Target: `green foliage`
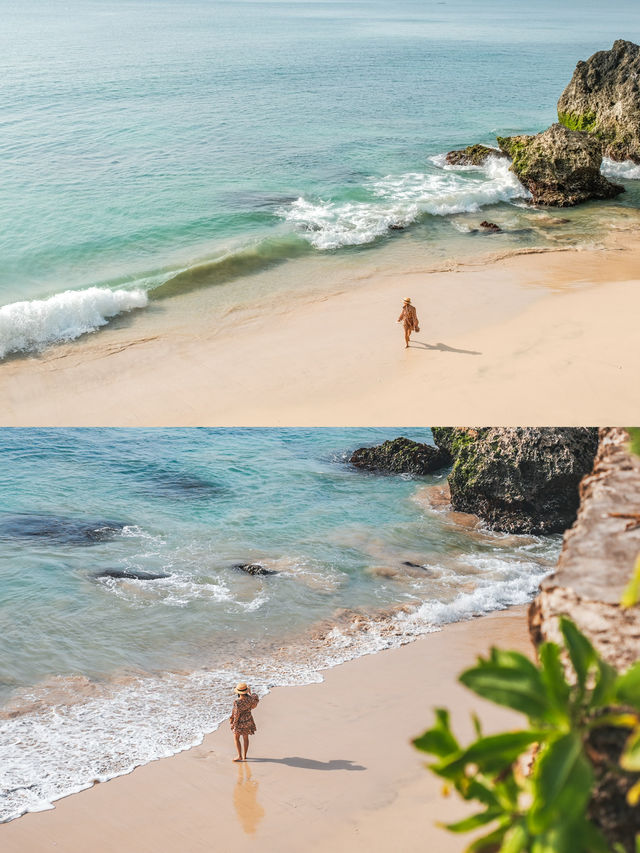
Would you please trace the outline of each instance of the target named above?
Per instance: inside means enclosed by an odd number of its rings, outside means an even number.
[[[639,456],[640,456],[640,427],[628,427],[627,431],[630,437],[630,443],[629,447],[631,452]]]
[[[563,646],[548,642],[539,647],[539,667],[521,653],[492,649],[488,658],[479,657],[476,665],[462,673],[460,681],[480,696],[524,714],[528,719],[528,728],[483,737],[477,718],[473,718],[477,739],[464,748],[453,735],[447,710],[437,709],[435,725],[414,741],[416,748],[435,757],[430,769],[458,791],[462,799],[478,802],[484,808],[480,812],[446,827],[452,832],[463,833],[486,827],[490,830],[466,849],[472,853],[611,853],[608,844],[598,828],[587,817],[596,775],[586,745],[592,729],[607,726],[628,729],[630,734],[620,762],[622,770],[640,772],[640,661],[622,675],[600,658],[590,642],[569,619],[560,618]],[[640,782],[631,789],[627,798],[633,806],[640,798]],[[523,770],[523,760],[529,755],[532,762],[530,773]],[[568,659],[566,674],[563,659]]]

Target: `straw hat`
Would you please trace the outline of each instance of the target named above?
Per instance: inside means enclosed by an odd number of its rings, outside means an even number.
[[[406,303],[411,304],[411,298],[409,297],[407,297],[403,300],[405,304]]]
[[[248,688],[246,683],[238,683],[234,689],[236,693],[242,695],[247,693],[248,692]]]

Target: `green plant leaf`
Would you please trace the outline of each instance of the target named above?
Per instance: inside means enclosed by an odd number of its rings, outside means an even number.
[[[608,706],[614,701],[615,695],[615,691],[614,687],[618,674],[616,669],[600,658],[598,658],[597,666],[598,670],[596,681],[591,697],[589,705],[591,709]]]
[[[525,656],[517,653],[501,654],[492,653],[492,657],[488,660],[480,659],[477,666],[464,671],[459,678],[460,682],[484,698],[526,714],[529,718],[535,721],[549,720],[553,718],[552,709],[540,672]]]
[[[583,816],[590,797],[593,775],[591,764],[585,756],[581,739],[577,733],[573,731],[563,735],[547,745],[535,763],[533,775],[533,794],[534,798],[528,817],[529,829],[533,836],[546,832],[553,824],[566,825]]]
[[[435,709],[436,721],[435,725],[413,741],[414,746],[421,751],[433,754],[439,757],[445,757],[460,751],[459,743],[453,734],[450,727],[449,714],[446,709]]]
[[[548,735],[546,731],[529,730],[525,731],[508,732],[481,738],[472,743],[468,748],[448,759],[445,759],[437,765],[439,771],[451,773],[453,777],[470,764],[476,765],[481,773],[486,774],[496,773],[508,767],[532,744],[542,740]]]
[[[640,726],[633,730],[626,743],[622,754],[620,758],[620,764],[622,768],[628,771],[640,771]]]
[[[539,647],[539,658],[541,666],[541,675],[546,688],[547,695],[554,706],[568,721],[570,712],[569,701],[571,689],[564,675],[564,669],[561,658],[560,648],[556,643],[546,642]]]
[[[640,711],[640,662],[636,662],[623,674],[618,676],[613,686],[613,692],[617,701],[624,705],[628,705]]]
[[[561,630],[580,688],[584,690],[589,672],[599,659],[591,643],[578,629],[572,621],[562,615],[559,620]]]
[[[503,813],[500,809],[492,808],[451,824],[446,824],[445,828],[451,832],[456,833],[468,832],[490,823],[500,817]]]
[[[633,453],[640,456],[640,427],[628,427],[627,431],[630,437],[629,450]]]
[[[508,827],[508,823],[506,823],[487,835],[475,840],[466,849],[466,853],[495,853],[501,844]]]
[[[529,836],[525,827],[522,823],[518,823],[510,828],[505,835],[502,845],[499,849],[499,853],[521,853],[526,850],[529,840]]]
[[[620,607],[627,609],[637,605],[640,600],[640,555],[638,555],[630,578],[623,592],[620,602]]]

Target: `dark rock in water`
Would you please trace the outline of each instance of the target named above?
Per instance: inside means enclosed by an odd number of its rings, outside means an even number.
[[[451,165],[470,166],[483,166],[490,157],[506,158],[506,156],[503,151],[479,144],[474,144],[463,149],[450,151],[446,156],[446,162]]]
[[[625,191],[623,187],[610,182],[601,174],[602,148],[599,140],[588,134],[568,129],[560,124],[554,124],[544,132],[531,136],[497,137],[500,148],[512,158],[511,170],[531,193],[534,204],[563,207],[572,206],[591,199],[610,199]]]
[[[424,567],[420,564],[415,563],[411,561],[404,561],[403,560],[402,565],[413,568],[422,568]]]
[[[351,464],[359,468],[386,473],[408,473],[418,475],[424,475],[447,466],[449,457],[434,446],[415,442],[403,437],[392,440],[386,441],[382,445],[355,450],[350,459]]]
[[[493,233],[501,233],[502,229],[496,224],[485,220],[480,223],[480,228],[485,230],[486,232]]]
[[[195,475],[186,474],[179,472],[159,471],[152,474],[149,479],[153,492],[158,495],[165,496],[177,496],[189,499],[206,499],[219,497],[221,493],[225,491],[222,487],[215,483]]]
[[[396,231],[405,231],[407,226],[399,224],[393,223],[388,226],[389,230]]]
[[[578,489],[581,479],[591,470],[598,443],[598,430],[593,428],[433,428],[434,440],[454,458],[454,465],[448,480],[453,510],[476,514],[495,529],[513,533],[551,533],[566,530],[575,520],[580,498]]]
[[[269,569],[260,564],[248,563],[250,564],[235,564],[231,567],[236,571],[240,571],[253,576],[266,576],[279,574],[276,570]]]
[[[585,61],[578,62],[572,78],[558,102],[558,116],[560,123],[570,129],[587,132],[601,141],[605,155],[616,161],[630,160],[640,165],[640,48],[637,44],[623,40],[616,40],[611,50],[599,51]]]
[[[0,537],[29,540],[41,540],[56,544],[91,545],[111,539],[125,527],[124,523],[115,521],[78,519],[47,515],[25,513],[0,516]]]
[[[108,569],[99,572],[93,576],[97,579],[104,578],[108,578],[146,581],[151,580],[164,579],[170,577],[168,573],[156,573],[141,571],[122,569]]]

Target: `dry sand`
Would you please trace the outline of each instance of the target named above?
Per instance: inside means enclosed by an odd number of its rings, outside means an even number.
[[[493,644],[530,651],[524,607],[466,622],[455,624],[406,646],[356,660],[326,672],[322,684],[276,689],[263,699],[255,713],[259,732],[251,742],[250,761],[243,765],[232,764],[232,738],[226,725],[205,739],[201,746],[135,770],[129,774],[57,802],[55,810],[24,816],[0,828],[3,853],[76,853],[117,851],[143,853],[219,851],[352,851],[384,851],[461,853],[466,841],[439,829],[434,822],[458,819],[466,809],[455,797],[443,798],[439,781],[422,767],[423,758],[408,742],[431,723],[433,706],[448,706],[461,739],[470,737],[469,711],[478,710],[488,732],[519,726],[523,718],[481,701],[456,683],[458,673]]]
[[[0,364],[0,425],[226,426],[345,426],[448,425],[470,421],[507,425],[570,425],[627,424],[639,420],[640,396],[636,375],[638,322],[640,315],[640,242],[633,232],[620,235],[605,249],[511,255],[488,263],[460,264],[447,271],[405,270],[351,278],[339,293],[301,295],[282,301],[270,300],[221,315],[207,309],[207,290],[165,301],[74,343],[51,348],[37,357],[17,357]],[[396,322],[404,295],[410,294],[418,309],[422,329],[408,350],[404,350],[401,327]]]

